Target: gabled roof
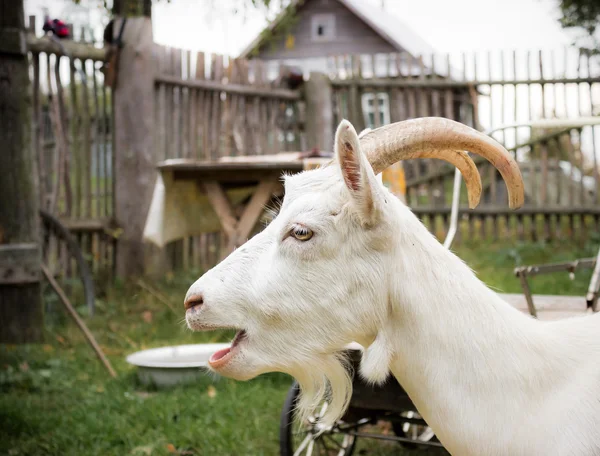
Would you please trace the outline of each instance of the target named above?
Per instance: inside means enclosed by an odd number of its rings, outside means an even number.
[[[435,50],[419,35],[410,28],[407,24],[403,22],[394,15],[384,10],[362,0],[338,0],[382,37],[398,50],[405,50],[410,54],[414,56],[435,54]]]
[[[362,0],[337,0],[365,23],[383,39],[399,51],[404,50],[414,56],[435,54],[434,50],[430,45],[403,22],[387,12],[377,7]],[[290,14],[295,10],[302,7],[304,3],[311,0],[292,0],[289,6],[284,9],[268,26],[265,30],[272,31]],[[244,58],[249,56],[254,50],[260,47],[265,39],[265,34],[261,32],[241,53],[240,57]]]

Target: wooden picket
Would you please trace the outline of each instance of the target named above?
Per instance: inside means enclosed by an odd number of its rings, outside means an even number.
[[[484,186],[483,201],[476,210],[462,210],[461,234],[488,240],[511,236],[521,239],[550,239],[562,236],[585,238],[591,229],[598,231],[600,227],[599,138],[595,119],[581,122],[575,119],[595,116],[600,102],[600,69],[589,56],[569,47],[563,51],[562,65],[557,65],[556,53],[528,52],[524,54],[500,52],[464,54],[457,56],[412,56],[407,53],[361,56],[339,56],[330,58],[330,75],[332,79],[336,122],[347,117],[360,128],[379,126],[388,114],[391,122],[426,116],[441,116],[457,120],[490,134],[514,153],[523,171],[526,189],[526,203],[524,208],[514,213],[505,211],[506,192],[497,171],[485,160],[478,163]],[[453,169],[438,160],[405,161],[408,203],[437,236],[443,237],[447,231],[450,211]],[[374,98],[365,113],[364,98],[367,94]],[[378,102],[384,96],[388,103]]]
[[[114,193],[111,90],[104,83],[104,77],[101,71],[106,55],[104,50],[85,42],[59,44],[48,37],[36,38],[35,16],[30,17],[28,41],[31,70],[33,113],[32,144],[37,153],[38,163],[40,207],[59,218],[77,240],[87,261],[97,275],[112,276],[117,239],[113,235]],[[71,277],[76,273],[64,243],[52,238],[46,246],[45,257],[53,274]]]
[[[192,53],[186,50],[156,46],[157,63],[155,93],[155,121],[157,126],[155,136],[157,162],[171,158],[192,158],[202,160],[216,160],[224,156],[273,154],[282,151],[303,150],[305,141],[299,117],[301,98],[300,92],[281,87],[279,70],[269,78],[266,63],[258,60],[232,59],[218,54]],[[218,260],[222,243],[221,233],[209,233],[168,245],[169,259],[172,267],[177,267],[206,269]]]

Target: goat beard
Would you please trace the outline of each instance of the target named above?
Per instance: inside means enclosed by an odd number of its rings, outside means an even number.
[[[342,417],[348,406],[352,393],[352,373],[347,356],[338,353],[325,355],[313,356],[308,359],[303,359],[301,364],[290,372],[296,379],[300,386],[300,395],[296,405],[296,418],[303,423],[309,416],[322,407],[323,401],[327,401],[328,405],[323,416],[319,418],[320,423],[326,426],[332,425]]]

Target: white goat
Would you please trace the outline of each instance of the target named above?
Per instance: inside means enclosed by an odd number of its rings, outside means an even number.
[[[342,121],[335,135],[336,158],[328,166],[285,178],[285,197],[279,213],[270,225],[193,284],[186,295],[186,322],[191,329],[239,328],[231,348],[214,353],[210,362],[212,369],[225,376],[245,380],[270,371],[283,371],[297,378],[303,389],[300,408],[307,413],[326,393],[331,403],[326,418],[330,423],[343,413],[352,391],[341,350],[353,340],[365,347],[360,369],[365,379],[380,383],[391,371],[447,449],[455,455],[600,455],[600,315],[547,322],[535,320],[510,306],[483,284],[461,260],[443,247],[408,209],[379,183],[374,175],[399,159],[429,157],[444,159],[459,167],[468,185],[470,206],[477,205],[482,187],[477,170],[465,150],[480,154],[492,162],[507,181],[511,208],[523,204],[523,187],[518,167],[506,150],[492,139],[461,124],[444,119],[428,118],[397,123],[367,133],[359,139],[350,122]]]

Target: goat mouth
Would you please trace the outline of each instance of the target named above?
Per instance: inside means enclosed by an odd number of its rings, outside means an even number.
[[[223,366],[229,361],[233,354],[235,350],[240,344],[244,340],[247,338],[247,334],[245,330],[239,330],[236,334],[234,338],[230,347],[223,349],[219,350],[212,355],[209,360],[209,365],[216,369]]]

